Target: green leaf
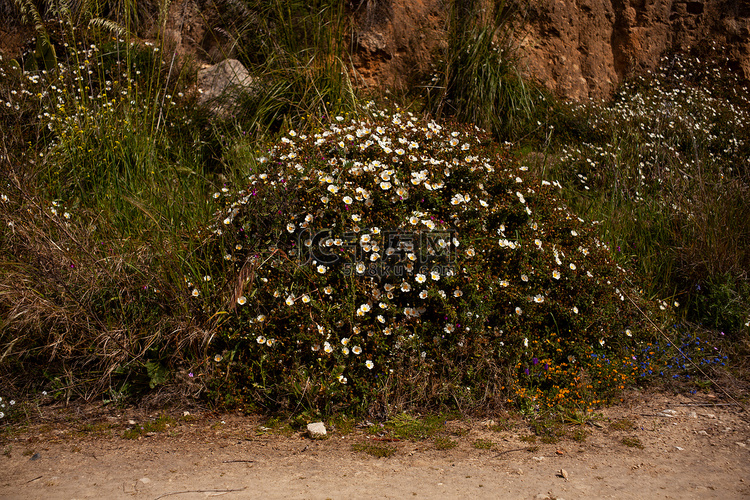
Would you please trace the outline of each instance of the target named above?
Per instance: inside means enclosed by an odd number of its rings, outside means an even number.
[[[150,361],[146,363],[147,374],[149,378],[149,387],[152,389],[158,385],[162,384],[168,380],[169,374],[169,370],[158,362]]]

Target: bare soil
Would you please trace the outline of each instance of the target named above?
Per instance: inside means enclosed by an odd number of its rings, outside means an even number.
[[[175,412],[155,432],[139,426],[159,416],[128,409],[92,416],[93,409],[62,412],[56,422],[30,425],[0,434],[0,499],[171,498],[186,500],[222,496],[229,499],[260,498],[410,498],[585,499],[734,499],[750,497],[750,421],[746,412],[709,394],[690,396],[631,394],[622,404],[595,412],[586,423],[568,423],[562,429],[568,436],[554,443],[533,439],[527,422],[460,419],[447,422],[441,439],[388,441],[390,435],[373,433],[371,428],[331,429],[326,440],[314,440],[289,428],[271,428],[264,417]],[[364,445],[396,450],[390,457],[378,458],[360,450]],[[449,439],[457,444],[453,449],[437,449]]]

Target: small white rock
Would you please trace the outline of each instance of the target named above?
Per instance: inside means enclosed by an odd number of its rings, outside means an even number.
[[[314,422],[316,423],[311,423],[307,425],[307,430],[311,438],[321,438],[326,436],[327,434],[326,428],[323,422]]]
[[[151,483],[151,479],[147,477],[142,477],[144,478],[140,478],[139,481],[144,484],[148,484]]]

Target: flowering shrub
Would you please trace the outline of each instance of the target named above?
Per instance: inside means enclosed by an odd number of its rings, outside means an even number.
[[[747,300],[748,280],[746,270],[750,265],[750,202],[746,193],[750,187],[750,134],[750,95],[735,73],[727,68],[721,47],[713,47],[703,59],[678,54],[667,59],[652,74],[639,77],[623,85],[609,103],[578,105],[567,119],[569,123],[585,123],[593,129],[577,139],[569,137],[560,150],[559,161],[551,167],[562,178],[568,179],[565,197],[587,217],[604,221],[603,228],[620,262],[632,263],[636,270],[650,279],[655,293],[672,293],[683,303],[686,316],[694,322],[725,331],[735,339],[749,332],[744,326],[750,313],[750,304]]]
[[[224,351],[216,356],[236,394],[268,406],[300,405],[327,410],[343,405],[366,408],[395,403],[427,404],[450,400],[461,405],[479,403],[503,404],[508,398],[540,405],[596,404],[627,382],[634,372],[634,346],[651,335],[635,305],[654,314],[629,281],[628,273],[614,264],[590,224],[572,214],[557,198],[558,181],[533,180],[475,128],[447,128],[435,122],[422,122],[409,113],[389,113],[369,107],[370,119],[338,117],[329,127],[306,134],[291,132],[251,163],[247,185],[235,192],[227,187],[214,195],[222,207],[212,233],[223,246],[223,258],[232,264],[236,281],[230,294],[232,314],[220,333]]]

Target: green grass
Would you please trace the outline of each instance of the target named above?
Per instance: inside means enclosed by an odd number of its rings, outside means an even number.
[[[440,450],[449,450],[454,448],[459,444],[454,440],[453,440],[448,437],[440,436],[434,438],[434,445],[435,449]]]
[[[479,450],[488,450],[492,449],[495,445],[494,441],[483,439],[478,439],[472,442],[472,447]]]
[[[613,430],[621,431],[625,431],[634,429],[635,425],[633,421],[629,419],[621,419],[614,422],[610,423],[609,428]]]
[[[642,449],[644,448],[644,446],[638,437],[624,437],[621,441],[623,445],[627,446],[628,447],[632,447]]]
[[[443,430],[445,426],[445,416],[438,414],[417,417],[404,413],[388,419],[384,427],[389,430],[393,436],[398,439],[415,440],[423,440],[432,437],[437,433]]]
[[[177,421],[173,418],[167,415],[162,415],[154,419],[135,425],[133,428],[125,430],[122,435],[123,439],[136,440],[143,436],[153,433],[160,433],[164,432],[169,428],[174,426]]]

